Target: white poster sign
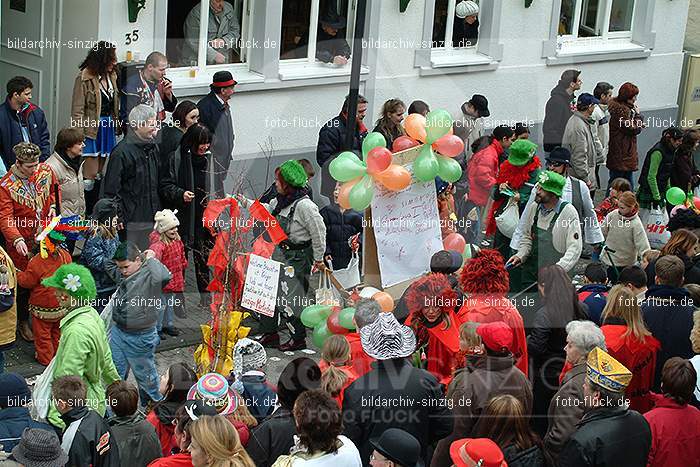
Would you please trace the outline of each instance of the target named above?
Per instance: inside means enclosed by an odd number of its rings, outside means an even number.
[[[243,293],[241,300],[241,306],[247,309],[258,312],[262,314],[270,317],[274,316],[279,280],[279,274],[281,263],[276,261],[252,254],[251,253],[247,270]]]

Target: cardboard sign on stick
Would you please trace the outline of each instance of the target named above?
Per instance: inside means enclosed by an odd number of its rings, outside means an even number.
[[[241,303],[242,307],[262,314],[270,317],[274,316],[279,280],[279,274],[281,263],[276,261],[252,254],[251,254],[246,274],[246,278]]]

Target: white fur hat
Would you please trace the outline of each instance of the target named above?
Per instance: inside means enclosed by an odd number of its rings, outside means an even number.
[[[477,15],[479,12],[479,8],[478,4],[473,1],[469,0],[465,0],[457,4],[455,8],[455,14],[458,18],[463,19],[469,16]]]
[[[158,233],[163,233],[171,229],[180,225],[179,219],[176,216],[177,210],[164,209],[164,210],[156,212],[154,217],[155,223],[154,228]]]

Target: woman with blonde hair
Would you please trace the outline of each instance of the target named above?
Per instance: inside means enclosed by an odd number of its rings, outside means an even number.
[[[382,108],[381,117],[376,121],[376,125],[373,132],[377,132],[382,134],[386,141],[386,148],[391,150],[393,142],[397,138],[406,134],[404,129],[401,123],[403,120],[406,107],[403,101],[399,99],[389,99],[384,103]]]
[[[620,271],[626,267],[634,265],[650,247],[645,227],[638,214],[639,206],[637,199],[633,192],[624,192],[618,196],[618,207],[607,215],[601,227],[605,238],[605,246],[600,256],[601,260],[607,267],[608,277],[611,283],[617,283]]]
[[[255,467],[255,465],[241,444],[236,430],[225,418],[218,416],[204,416],[193,422],[189,429],[191,440],[189,447],[189,451],[192,457],[192,467]]]
[[[343,396],[344,390],[358,378],[357,374],[352,370],[351,350],[348,342],[343,335],[332,335],[325,341],[321,354],[321,359],[319,366],[322,372],[321,383],[321,389],[325,391],[342,407]]]
[[[653,337],[645,325],[636,296],[632,290],[621,285],[616,285],[609,291],[607,303],[603,311],[601,329],[604,334],[608,353],[633,372],[633,378],[626,390],[626,394],[630,401],[630,408],[643,413],[653,408],[653,402],[650,390],[654,381],[656,362],[656,354],[660,347],[659,341]]]
[[[694,311],[693,322],[694,324],[690,335],[690,339],[693,351],[696,355],[689,360],[695,369],[698,376],[697,378],[697,382],[694,393],[696,401],[700,401],[700,310]]]

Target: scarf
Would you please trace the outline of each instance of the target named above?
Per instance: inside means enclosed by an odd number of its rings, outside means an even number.
[[[356,118],[357,127],[356,129],[357,131],[360,135],[368,132],[368,130],[363,121],[363,120]],[[347,112],[342,112],[340,116],[346,123],[347,125],[348,120],[348,116]]]
[[[62,160],[77,174],[79,172],[81,163],[81,157],[77,157],[73,158],[69,157],[65,152],[61,151],[57,151],[57,153]]]
[[[307,185],[296,189],[290,194],[287,195],[279,194],[276,195],[277,205],[271,213],[273,216],[277,216],[280,212],[282,210],[296,201],[304,197],[309,195],[310,191]]]

